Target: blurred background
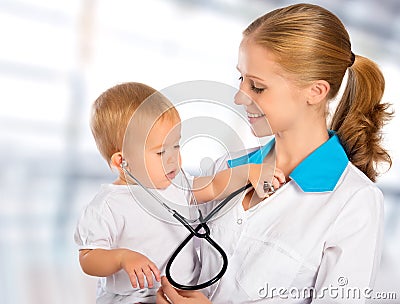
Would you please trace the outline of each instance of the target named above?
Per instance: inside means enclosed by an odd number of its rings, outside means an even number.
[[[97,152],[88,124],[90,105],[101,92],[118,83],[129,81],[140,81],[159,89],[184,81],[203,79],[238,86],[236,66],[237,52],[242,30],[255,18],[272,9],[294,3],[299,1],[221,0],[152,0],[140,1],[118,0],[113,1],[97,0],[0,0],[0,103],[0,154],[0,300],[1,304],[30,303],[74,304],[94,303],[96,279],[84,275],[80,269],[73,237],[74,227],[81,210],[93,197],[101,184],[112,181],[114,176]],[[386,89],[384,100],[393,103],[393,108],[400,114],[398,87],[400,76],[400,2],[396,0],[323,0],[310,2],[325,6],[340,17],[350,32],[354,53],[369,57],[379,64],[386,78]],[[381,266],[375,291],[397,293],[397,300],[380,300],[372,303],[400,303],[400,247],[400,140],[398,136],[400,120],[397,115],[385,129],[385,143],[393,158],[393,168],[378,180],[378,185],[385,194],[385,242]]]

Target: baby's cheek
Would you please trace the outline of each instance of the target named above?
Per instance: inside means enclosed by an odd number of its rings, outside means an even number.
[[[181,154],[179,152],[178,161],[179,168],[181,168],[182,164]]]
[[[146,159],[146,166],[145,171],[147,180],[148,179],[153,179],[155,174],[158,171],[155,165],[155,160],[150,158]]]

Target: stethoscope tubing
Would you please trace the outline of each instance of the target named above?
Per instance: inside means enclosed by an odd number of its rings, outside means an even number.
[[[228,258],[225,252],[209,235],[209,228],[205,223],[201,223],[194,229],[197,233],[202,228],[206,229],[206,233],[201,233],[201,238],[205,239],[211,246],[216,249],[221,256],[223,261],[221,269],[216,276],[206,282],[194,285],[184,285],[177,282],[172,278],[171,273],[171,268],[173,263],[178,255],[183,249],[187,244],[196,234],[190,233],[184,240],[176,249],[171,256],[167,263],[166,268],[166,276],[171,284],[175,287],[182,290],[196,290],[205,288],[213,284],[219,280],[225,273],[227,269],[228,263]]]
[[[203,219],[200,212],[201,223],[194,228],[190,225],[187,222],[178,212],[174,211],[173,216],[187,228],[190,233],[176,249],[171,256],[166,265],[166,276],[170,283],[175,287],[182,290],[197,290],[205,288],[212,285],[222,278],[226,271],[228,266],[228,258],[225,252],[219,244],[214,241],[210,236],[210,230],[207,222],[216,214],[232,199],[240,193],[252,186],[250,183],[233,192],[219,204]],[[216,249],[222,258],[222,266],[219,272],[212,278],[205,282],[191,286],[189,285],[184,285],[177,282],[171,277],[171,268],[174,261],[178,255],[193,237],[201,238],[208,242],[212,247]],[[198,232],[203,228],[205,232]]]
[[[220,203],[203,219],[200,209],[199,211],[200,215],[199,219],[200,223],[194,228],[188,223],[187,219],[180,214],[174,209],[171,208],[163,202],[154,194],[141,184],[139,180],[125,168],[126,164],[121,164],[123,171],[127,174],[140,186],[147,192],[166,209],[172,214],[174,218],[178,220],[190,233],[175,250],[168,261],[166,267],[166,276],[171,284],[175,287],[182,290],[198,290],[210,286],[222,278],[226,271],[228,266],[228,258],[225,252],[220,245],[213,240],[210,236],[210,230],[207,222],[213,217],[230,201],[236,196],[252,186],[251,182],[233,192],[229,195]],[[212,247],[216,249],[222,258],[222,266],[219,272],[214,277],[207,281],[199,284],[190,286],[181,284],[174,280],[171,275],[171,267],[176,258],[183,249],[193,237],[201,238],[208,242]],[[205,232],[199,232],[202,228]]]

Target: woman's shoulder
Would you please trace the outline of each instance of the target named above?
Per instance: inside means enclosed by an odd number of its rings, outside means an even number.
[[[358,169],[353,164],[349,163],[344,172],[340,183],[338,184],[330,201],[332,206],[336,206],[337,210],[335,214],[335,223],[332,227],[331,232],[331,238],[336,241],[347,238],[363,238],[366,236],[360,231],[364,231],[371,239],[376,238],[380,231],[384,221],[384,198],[381,190]]]
[[[369,204],[381,207],[383,203],[383,196],[382,192],[375,183],[370,180],[366,175],[350,162],[349,163],[343,174],[341,180],[337,186],[336,192],[341,196],[346,196],[348,202],[358,202],[364,204]]]
[[[344,173],[344,182],[356,191],[360,189],[367,188],[375,189],[380,191],[376,184],[369,179],[365,174],[354,165],[350,162],[349,162],[347,167]]]

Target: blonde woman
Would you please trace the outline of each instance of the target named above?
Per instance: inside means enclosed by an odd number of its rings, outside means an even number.
[[[275,10],[255,20],[244,32],[240,47],[237,67],[240,74],[240,89],[234,102],[244,106],[256,136],[267,136],[271,127],[275,139],[271,149],[261,149],[247,157],[220,160],[212,170],[217,171],[276,153],[276,166],[282,169],[288,182],[273,195],[261,201],[249,191],[240,205],[210,224],[213,238],[221,244],[228,254],[229,264],[227,272],[221,281],[204,291],[207,297],[197,292],[177,292],[164,277],[158,294],[157,303],[210,303],[252,303],[364,303],[374,285],[382,248],[383,210],[383,195],[374,183],[378,175],[377,164],[391,162],[390,156],[381,146],[381,128],[390,117],[387,104],[381,102],[384,89],[384,79],[377,65],[367,58],[354,54],[347,31],[337,17],[322,7],[309,4],[298,4]],[[200,281],[218,269],[209,250],[203,247],[201,253],[202,265]],[[348,75],[347,85],[329,126],[327,122],[328,104],[337,95],[346,71]]]

